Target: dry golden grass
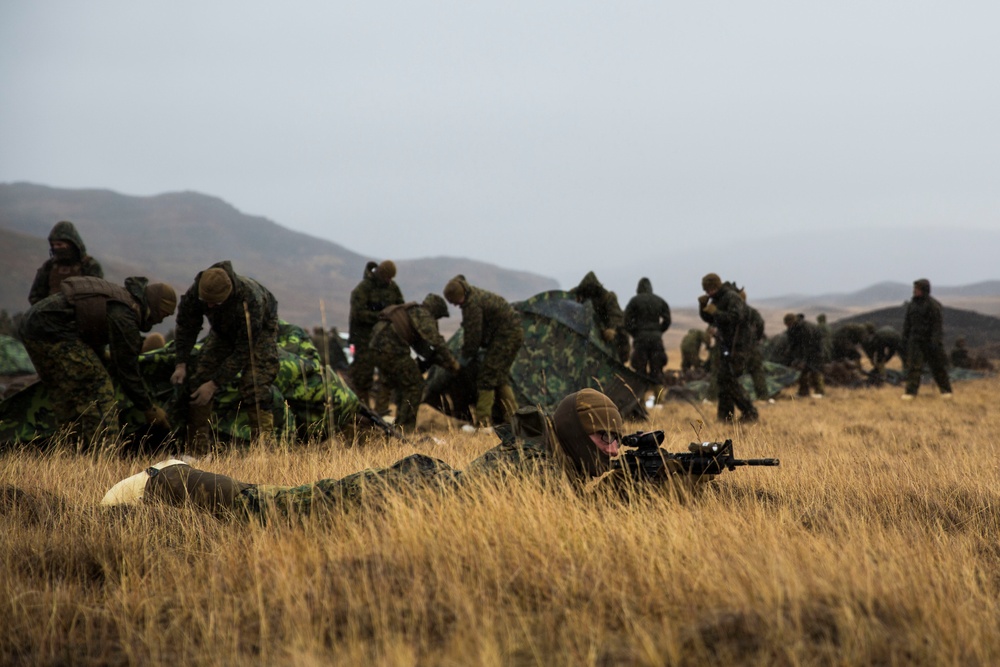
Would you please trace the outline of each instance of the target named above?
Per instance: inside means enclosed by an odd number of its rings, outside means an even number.
[[[217,519],[196,510],[151,506],[109,513],[95,506],[108,487],[150,461],[13,454],[0,458],[0,512],[1,664],[200,664],[575,665],[757,664],[766,665],[988,665],[1000,662],[1000,511],[997,457],[999,380],[959,383],[952,403],[925,387],[917,401],[902,403],[899,389],[832,390],[822,401],[788,399],[762,408],[762,423],[737,433],[713,422],[693,431],[699,413],[685,403],[667,403],[646,426],[665,429],[668,449],[681,450],[693,439],[735,438],[737,456],[779,456],[781,468],[742,469],[722,476],[704,495],[683,499],[653,493],[626,501],[523,481],[492,482],[446,494],[423,491],[391,498],[377,509],[260,524]],[[415,448],[385,444],[346,449],[335,442],[269,450],[257,448],[216,458],[202,467],[252,481],[297,483],[391,462]],[[453,431],[444,420],[428,420],[439,443],[421,449],[460,468],[492,444],[492,438]]]

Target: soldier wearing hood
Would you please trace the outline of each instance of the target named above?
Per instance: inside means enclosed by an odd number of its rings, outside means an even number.
[[[662,335],[671,326],[671,314],[667,302],[653,292],[650,280],[644,277],[639,280],[635,296],[629,301],[624,312],[624,328],[632,338],[632,353],[630,361],[632,368],[639,372],[647,375],[662,384],[664,380],[663,370],[669,360],[664,348]]]
[[[903,399],[910,400],[917,395],[924,366],[928,365],[943,397],[952,398],[952,389],[948,372],[948,363],[943,341],[943,323],[942,306],[937,300],[930,296],[931,286],[928,279],[919,279],[913,282],[912,300],[907,305],[902,333],[903,347],[905,351],[906,387]]]
[[[471,286],[463,275],[458,274],[445,285],[443,293],[448,302],[459,307],[462,312],[463,339],[459,362],[462,368],[475,367],[477,398],[474,417],[477,427],[487,427],[491,425],[493,407],[496,400],[500,400],[506,422],[517,408],[517,401],[509,382],[509,372],[524,340],[524,335],[519,314],[504,298],[487,290]],[[484,353],[482,360],[477,366],[481,349]]]
[[[412,302],[386,307],[379,315],[379,320],[374,327],[370,343],[374,363],[379,369],[380,377],[388,389],[400,393],[395,423],[405,431],[416,429],[417,413],[424,387],[423,369],[435,363],[452,372],[459,370],[459,364],[450,351],[438,328],[438,320],[449,316],[447,305],[441,296],[429,293],[422,303]],[[412,356],[411,349],[417,354],[420,362]]]
[[[238,379],[243,411],[247,414],[253,438],[273,433],[273,400],[271,386],[279,369],[277,340],[278,326],[277,301],[270,291],[253,279],[236,274],[230,261],[222,261],[197,274],[193,284],[181,298],[176,321],[176,368],[170,379],[172,384],[186,387],[181,396],[190,398],[187,413],[187,443],[196,451],[203,451],[210,443],[211,432],[209,425],[215,393],[222,387]],[[211,328],[197,356],[195,370],[189,375],[188,363],[205,318]]]
[[[698,297],[700,318],[714,327],[719,354],[718,363],[714,363],[712,369],[718,389],[717,417],[721,420],[734,420],[736,407],[742,412],[741,422],[756,422],[760,416],[739,379],[744,372],[753,341],[753,332],[748,317],[747,306],[738,289],[730,282],[723,283],[718,274],[712,273],[703,276],[702,286],[706,293]]]
[[[103,269],[98,261],[86,253],[86,248],[78,232],[72,222],[62,220],[53,227],[48,237],[50,249],[50,258],[38,269],[28,296],[29,303],[33,305],[47,297],[58,292],[61,282],[67,278],[77,276],[89,276],[103,279]]]
[[[808,322],[803,316],[788,312],[783,319],[786,328],[790,355],[792,360],[790,365],[800,371],[798,393],[800,397],[822,398],[825,394],[823,370],[823,335],[818,325]]]
[[[145,277],[128,277],[123,287],[98,278],[75,276],[62,280],[58,292],[42,299],[28,310],[20,328],[20,335],[42,382],[50,392],[52,405],[60,426],[75,425],[75,437],[84,448],[93,443],[103,429],[115,434],[119,427],[112,377],[116,380],[136,408],[144,412],[147,423],[169,428],[165,412],[153,402],[140,375],[138,359],[143,343],[142,334],[173,313],[177,299],[174,289],[165,283],[149,283]],[[102,361],[106,346],[107,362]]]
[[[214,512],[263,517],[272,512],[306,514],[315,509],[340,507],[351,508],[387,489],[405,490],[421,484],[454,487],[467,479],[487,475],[538,475],[555,479],[564,477],[577,487],[602,476],[611,469],[611,458],[619,453],[619,445],[624,426],[620,411],[606,395],[588,387],[563,398],[550,417],[535,407],[525,407],[517,411],[510,425],[496,429],[502,441],[470,463],[464,471],[456,470],[443,461],[420,454],[411,455],[386,468],[365,470],[339,479],[325,479],[295,487],[251,484],[193,468],[179,461],[166,461],[118,483],[108,492],[101,503],[106,505],[137,502],[142,499],[175,504],[189,503]]]
[[[369,261],[366,265],[362,280],[352,291],[350,297],[349,332],[349,343],[354,346],[353,359],[349,372],[352,388],[362,402],[367,406],[373,383],[373,379],[376,366],[370,351],[370,343],[373,330],[379,318],[379,314],[387,307],[405,303],[400,289],[393,279],[396,274],[396,264],[389,259],[379,263]],[[376,410],[381,414],[387,412],[388,400],[385,393],[380,393],[377,401]]]
[[[620,362],[624,364],[628,361],[630,354],[630,345],[628,335],[625,328],[625,317],[620,306],[615,292],[607,290],[598,279],[593,271],[589,271],[577,286],[568,291],[580,303],[590,302],[594,312],[594,320],[602,338],[605,342],[611,345]]]

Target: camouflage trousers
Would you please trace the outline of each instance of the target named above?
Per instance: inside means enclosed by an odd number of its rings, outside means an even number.
[[[718,389],[718,395],[717,416],[720,421],[728,421],[735,420],[735,411],[737,407],[745,420],[756,420],[758,416],[757,411],[740,381],[745,365],[739,360],[733,360],[724,355],[720,355],[720,362],[717,367],[715,375]]]
[[[478,390],[492,390],[509,383],[508,377],[512,366],[523,343],[524,333],[518,320],[517,325],[506,330],[498,332],[486,348],[486,352],[477,375],[476,384]]]
[[[423,376],[415,359],[411,356],[410,348],[395,332],[390,325],[377,330],[371,341],[370,351],[374,365],[378,367],[381,380],[388,389],[398,394],[396,424],[405,429],[416,427],[417,414],[424,387]]]
[[[748,354],[745,371],[750,374],[752,380],[755,396],[759,399],[766,399],[770,397],[770,393],[767,385],[766,376],[763,365],[763,357],[761,349],[759,345],[754,345]]]
[[[348,371],[348,376],[351,382],[352,388],[362,401],[366,404],[373,385],[373,378],[376,366],[369,342],[366,337],[365,343],[355,343],[353,359]]]
[[[930,367],[934,380],[942,393],[951,393],[952,389],[948,372],[948,363],[946,354],[942,345],[936,345],[929,343],[924,345],[911,343],[909,347],[906,362],[906,384],[905,393],[912,395],[917,395],[919,388],[922,374],[925,364]]]
[[[24,345],[41,380],[49,392],[55,416],[60,426],[74,425],[75,434],[84,445],[89,445],[105,430],[115,432],[119,429],[118,410],[110,375],[93,348],[80,340],[53,342],[44,342],[25,340]]]
[[[258,406],[262,410],[270,413],[273,409],[273,396],[271,387],[278,373],[279,367],[277,340],[277,330],[276,325],[274,331],[265,332],[255,341],[251,349],[252,360],[242,369],[239,381],[239,390],[242,403],[247,407]],[[189,378],[190,391],[211,379],[216,371],[234,352],[234,344],[210,332],[205,341],[198,355],[195,373]]]
[[[661,335],[651,336],[640,335],[634,338],[630,362],[633,369],[652,378],[659,383],[664,382],[663,369],[668,361],[668,356],[664,348]]]

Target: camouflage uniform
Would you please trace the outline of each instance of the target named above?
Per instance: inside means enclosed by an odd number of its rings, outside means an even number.
[[[866,335],[861,344],[862,348],[872,365],[876,377],[880,378],[884,376],[887,363],[897,354],[903,355],[901,334],[891,326],[881,327],[877,329],[870,325],[866,327]]]
[[[975,365],[968,350],[965,338],[958,338],[950,354],[951,365],[956,368],[973,369]]]
[[[383,280],[375,273],[379,265],[374,262],[368,262],[362,280],[352,291],[350,297],[349,341],[354,347],[354,358],[349,370],[349,376],[354,390],[361,401],[367,405],[372,387],[376,365],[370,352],[370,342],[373,329],[378,320],[379,313],[387,307],[404,303],[403,294],[393,279]]]
[[[299,486],[280,486],[243,483],[228,477],[198,470],[184,464],[168,466],[151,475],[145,484],[144,498],[176,504],[190,503],[217,512],[264,518],[273,514],[307,515],[315,511],[335,509],[350,510],[379,500],[382,494],[427,489],[456,488],[467,480],[489,476],[518,475],[548,481],[564,478],[577,485],[601,476],[610,469],[610,457],[598,451],[588,435],[599,430],[620,435],[622,428],[621,416],[615,409],[613,419],[585,422],[596,414],[580,408],[575,398],[589,389],[565,397],[551,417],[532,406],[519,409],[510,423],[496,428],[501,442],[470,463],[464,471],[456,470],[443,461],[420,454],[411,455],[386,468],[364,470],[338,479],[330,478]]]
[[[70,248],[64,255],[54,250],[50,251],[51,256],[38,270],[29,293],[29,303],[33,305],[50,295],[58,293],[61,281],[68,277],[79,276],[87,276],[103,278],[103,270],[99,262],[86,253],[86,248],[78,232],[72,222],[62,220],[53,227],[48,238],[50,244],[55,241],[62,241],[69,244]]]
[[[906,351],[906,395],[913,396],[917,395],[924,364],[928,365],[942,394],[950,395],[952,391],[947,366],[947,358],[943,343],[943,321],[941,304],[930,295],[930,282],[922,279],[915,282],[914,296],[907,306],[902,333],[903,346]]]
[[[636,295],[629,301],[624,312],[624,327],[632,337],[632,354],[630,363],[637,372],[646,374],[659,383],[664,381],[663,369],[667,365],[668,357],[664,348],[662,336],[671,324],[671,314],[667,302],[653,293],[651,283],[648,278],[642,277],[637,286]]]
[[[42,382],[50,393],[52,406],[61,427],[76,423],[81,444],[88,446],[104,430],[114,433],[119,429],[117,404],[114,397],[113,376],[136,408],[145,412],[154,406],[141,376],[138,361],[142,343],[142,333],[151,327],[145,294],[146,278],[127,278],[124,288],[96,278],[73,277],[73,281],[65,281],[58,292],[43,299],[29,309],[21,325],[20,335]],[[86,325],[90,314],[80,308],[92,308],[94,301],[83,307],[74,304],[70,288],[71,284],[83,285],[82,294],[93,294],[104,304],[90,312],[101,321],[95,326]],[[106,345],[108,350],[106,362],[104,350]]]
[[[721,285],[713,296],[704,295],[699,301],[699,317],[716,329],[716,344],[719,348],[719,362],[713,370],[718,389],[718,400],[717,415],[720,420],[734,420],[736,407],[742,412],[742,421],[756,421],[759,417],[757,411],[739,379],[745,370],[747,359],[753,344],[753,333],[748,321],[747,306],[736,287],[728,282]]]
[[[683,338],[680,345],[681,357],[681,370],[685,372],[689,370],[704,368],[704,363],[700,357],[702,346],[708,347],[710,344],[710,338],[704,330],[700,329],[690,329]]]
[[[787,329],[789,351],[792,361],[791,365],[800,370],[798,392],[798,396],[810,396],[810,388],[817,395],[824,395],[823,362],[823,335],[819,326],[790,314],[786,316],[785,322]]]
[[[579,285],[568,291],[580,303],[590,301],[593,307],[595,324],[601,332],[605,342],[612,345],[619,360],[623,364],[627,363],[630,355],[630,345],[627,333],[625,329],[625,318],[615,293],[604,288],[592,270],[584,276]]]
[[[861,354],[857,349],[862,343],[866,335],[866,330],[863,324],[849,323],[837,327],[832,336],[832,344],[831,361],[848,361],[856,365],[860,362]]]
[[[816,322],[821,333],[822,339],[823,357],[824,361],[831,359],[833,346],[832,341],[832,331],[827,321],[827,316],[824,312],[816,316]]]
[[[277,300],[269,291],[253,279],[236,274],[229,260],[213,264],[209,269],[223,269],[232,284],[232,292],[224,302],[211,307],[199,298],[199,283],[204,272],[200,272],[189,289],[181,298],[176,319],[176,363],[187,365],[192,357],[192,351],[206,318],[211,328],[197,356],[196,369],[187,375],[186,390],[181,392],[183,402],[192,390],[211,380],[220,388],[239,378],[239,390],[243,405],[253,424],[270,416],[274,408],[271,386],[279,370],[277,338],[278,330]],[[189,415],[189,428],[196,420],[200,429],[202,418]],[[211,405],[205,412],[211,413]]]
[[[751,330],[751,346],[747,356],[746,371],[751,377],[755,395],[758,399],[767,399],[771,396],[767,383],[766,375],[763,365],[763,349],[766,342],[765,329],[765,322],[759,311],[751,306],[747,305],[748,324]]]
[[[373,360],[389,389],[400,392],[397,407],[396,424],[405,430],[416,427],[417,413],[424,387],[423,371],[411,354],[411,347],[427,365],[436,364],[449,369],[458,366],[438,328],[438,318],[449,314],[442,298],[436,297],[444,309],[443,313],[427,308],[428,300],[424,305],[414,302],[389,307],[382,311],[379,322],[374,327],[370,344]]]
[[[481,390],[497,389],[508,384],[510,369],[523,342],[524,335],[519,314],[503,297],[483,289],[471,286],[462,278],[466,294],[464,302],[460,306],[462,314],[463,341],[459,360],[463,367],[471,364],[478,357],[480,349],[486,350],[477,372],[476,387]]]

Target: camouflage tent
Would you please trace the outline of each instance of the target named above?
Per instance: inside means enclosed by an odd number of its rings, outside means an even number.
[[[272,389],[275,400],[275,423],[284,433],[301,437],[324,436],[354,421],[362,409],[355,394],[335,372],[321,364],[319,353],[304,330],[287,322],[280,322],[278,337],[280,369]],[[0,402],[0,445],[44,439],[54,434],[56,425],[46,388],[39,382]],[[175,397],[176,388],[168,382],[175,365],[174,347],[171,342],[166,347],[140,355],[141,372],[156,401],[166,408],[173,424],[182,424],[184,419]],[[249,439],[250,431],[245,409],[241,409],[237,381],[220,389],[217,395],[213,426],[221,437]],[[126,437],[134,440],[148,435],[162,441],[169,433],[147,433],[142,413],[136,410],[120,389],[116,388],[116,395],[121,411]],[[200,347],[200,342],[192,354],[196,356]],[[388,429],[383,421],[378,426]]]
[[[22,343],[17,339],[4,335],[0,335],[0,376],[11,376],[31,374],[35,373],[34,367]]]
[[[590,303],[578,304],[568,292],[557,290],[542,293],[512,305],[520,313],[525,340],[510,372],[510,382],[520,405],[537,405],[550,412],[566,394],[587,387],[598,389],[608,395],[616,404],[627,419],[640,420],[647,417],[642,395],[656,386],[655,381],[628,368],[619,362],[614,351],[601,337],[594,325],[593,309]],[[437,367],[432,368],[424,400],[432,406],[456,418],[471,419],[470,407],[476,403],[475,366],[457,375],[452,375]],[[461,347],[463,331],[459,329],[448,342],[450,349],[457,354]],[[501,416],[495,412],[495,420]]]

